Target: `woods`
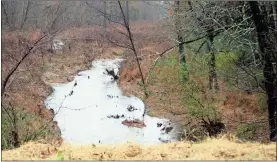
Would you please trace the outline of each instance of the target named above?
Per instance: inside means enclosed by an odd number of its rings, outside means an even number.
[[[149,115],[158,117],[163,116],[181,125],[180,140],[200,141],[208,137],[231,133],[243,140],[263,142],[276,141],[277,109],[277,14],[277,2],[247,1],[191,1],[186,1],[75,1],[1,1],[2,17],[2,58],[1,93],[2,129],[6,131],[2,136],[2,149],[9,149],[19,147],[24,142],[41,139],[56,141],[60,139],[61,131],[54,120],[54,115],[45,107],[44,99],[51,94],[51,84],[70,82],[77,73],[88,68],[93,60],[123,58],[124,60],[120,69],[120,76],[116,80],[124,94],[138,96],[145,104]]]

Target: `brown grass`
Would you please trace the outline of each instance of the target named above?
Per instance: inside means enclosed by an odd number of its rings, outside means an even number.
[[[152,146],[147,146],[135,144],[111,145],[99,145],[77,146],[64,143],[59,147],[57,146],[39,142],[30,142],[25,144],[19,148],[12,150],[2,152],[2,160],[56,160],[58,159],[57,155],[60,151],[65,160],[137,160],[274,160],[276,156],[276,143],[264,144],[249,142],[243,143],[239,142],[234,138],[230,138],[230,136],[223,136],[223,137],[215,139],[216,138],[208,139],[200,143],[179,142],[164,144],[160,144]]]

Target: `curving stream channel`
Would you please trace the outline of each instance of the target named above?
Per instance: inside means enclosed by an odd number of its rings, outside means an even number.
[[[162,119],[148,116],[146,113],[146,109],[144,103],[138,98],[134,96],[123,96],[122,92],[116,83],[119,76],[119,69],[122,61],[120,58],[115,60],[101,60],[93,61],[91,69],[78,73],[72,82],[61,84],[53,84],[52,87],[54,91],[46,100],[45,103],[46,107],[53,110],[55,116],[54,119],[58,124],[61,131],[62,137],[65,141],[75,144],[89,144],[93,143],[108,144],[117,144],[131,142],[143,144],[156,144],[158,143],[174,141],[178,139],[178,129],[177,124],[175,124],[166,119]]]

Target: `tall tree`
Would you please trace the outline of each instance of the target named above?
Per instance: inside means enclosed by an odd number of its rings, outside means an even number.
[[[128,25],[129,23],[129,1],[126,1],[126,21]]]
[[[214,41],[214,37],[215,37],[213,32],[214,32],[213,28],[207,30],[207,52],[210,53],[209,68],[209,88],[212,89],[216,90],[216,92],[219,88],[218,85],[216,69],[216,64],[215,55],[213,47]]]
[[[181,5],[185,2],[179,1],[175,1],[175,23],[177,38],[177,40],[179,44],[179,55],[180,63],[184,63],[184,64],[186,63],[184,44],[180,43],[183,42],[184,42],[185,39],[184,38],[182,32],[181,17],[183,9],[183,5]]]
[[[264,84],[267,95],[268,115],[270,134],[270,140],[272,141],[276,140],[276,117],[275,119],[277,106],[276,99],[276,89],[274,81],[276,78],[276,74],[274,74],[273,60],[275,53],[274,49],[274,45],[269,42],[270,38],[271,40],[268,20],[269,16],[267,13],[263,4],[259,4],[259,2],[255,1],[250,1],[249,3],[252,13],[252,18],[254,22],[256,30],[260,52],[262,56],[263,62],[263,66]]]
[[[185,7],[185,2],[183,1],[175,1],[174,4],[174,14],[175,28],[177,37],[178,47],[179,60],[182,65],[182,76],[183,80],[187,80],[188,78],[188,71],[186,61],[185,51],[185,47],[184,40],[185,42],[184,33],[183,27],[184,28],[182,20],[184,15]]]
[[[106,20],[107,14],[107,3],[105,0],[103,3],[103,13],[104,11],[103,20],[103,24],[105,31],[107,28],[107,18]]]

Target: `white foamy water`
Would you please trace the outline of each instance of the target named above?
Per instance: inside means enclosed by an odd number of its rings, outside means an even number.
[[[113,76],[107,74],[106,69],[113,70],[118,75],[121,59],[115,60],[101,60],[93,61],[91,69],[79,73],[72,82],[61,84],[56,84],[52,87],[54,90],[52,94],[45,100],[46,108],[53,109],[56,114],[54,120],[57,121],[58,125],[61,130],[62,136],[65,141],[76,144],[88,144],[92,143],[111,144],[117,144],[130,142],[134,142],[144,144],[151,144],[160,143],[166,141],[173,141],[177,140],[177,126],[166,119],[160,119],[155,117],[151,117],[145,114],[145,105],[139,98],[132,96],[123,96],[122,92],[115,81]],[[135,120],[144,121],[145,127],[140,128],[127,126],[121,123],[126,120],[130,121]]]

